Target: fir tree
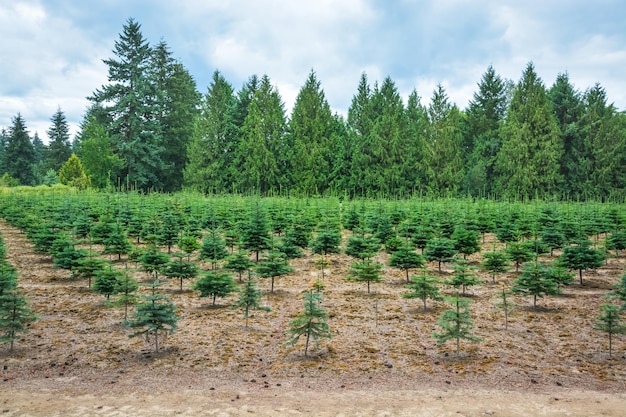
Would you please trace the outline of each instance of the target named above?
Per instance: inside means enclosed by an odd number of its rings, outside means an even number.
[[[507,256],[511,261],[515,262],[515,271],[519,273],[519,266],[524,263],[529,261],[534,258],[533,251],[529,250],[528,246],[520,242],[512,242],[505,248],[505,252]]]
[[[46,170],[50,169],[58,172],[61,167],[70,157],[72,153],[70,142],[69,125],[65,116],[61,109],[59,107],[51,119],[52,124],[47,133],[49,141],[46,151]]]
[[[322,297],[321,293],[317,292],[306,292],[304,296],[304,311],[289,323],[289,332],[290,336],[286,344],[290,346],[295,346],[301,336],[305,336],[305,346],[304,355],[307,356],[309,344],[311,340],[315,343],[317,348],[319,348],[320,339],[326,338],[328,339],[332,338],[327,321],[328,315],[325,310],[321,307]]]
[[[605,256],[598,250],[591,247],[591,241],[587,240],[580,240],[575,246],[566,246],[558,260],[559,265],[572,270],[578,270],[579,272],[580,285],[583,285],[583,270],[598,268],[604,264]]]
[[[104,260],[96,257],[89,256],[81,259],[77,261],[77,264],[74,269],[74,277],[81,278],[86,278],[88,281],[88,288],[91,288],[92,279],[96,276],[99,271],[104,270],[106,264],[108,263]]]
[[[115,293],[119,294],[116,300],[116,304],[120,304],[124,306],[124,321],[125,325],[128,321],[128,307],[136,304],[138,300],[137,292],[138,288],[138,284],[131,274],[129,274],[127,269],[119,278],[117,281],[117,287]]]
[[[424,258],[416,252],[414,248],[405,244],[397,249],[389,258],[389,266],[401,269],[405,271],[407,284],[409,281],[409,270],[411,269],[424,267]]]
[[[1,294],[0,295],[0,341],[10,345],[9,351],[13,351],[14,347],[14,341],[19,339],[19,333],[24,333],[28,331],[28,323],[35,321],[37,318],[27,306],[28,302],[26,296],[22,295],[19,289],[14,288]]]
[[[360,282],[367,282],[367,292],[370,293],[370,283],[382,281],[381,272],[382,274],[383,264],[375,261],[369,258],[352,263],[350,267],[350,271],[347,279],[351,281]]]
[[[346,254],[360,260],[373,257],[378,251],[380,247],[380,243],[374,236],[357,235],[353,234],[348,239],[345,250]]]
[[[503,288],[501,293],[499,295],[499,299],[502,300],[495,305],[504,312],[505,320],[505,330],[508,330],[509,317],[511,316],[515,308],[515,306],[510,299],[511,292],[507,291]]]
[[[32,144],[30,140],[25,121],[19,112],[18,115],[12,119],[12,125],[9,129],[4,150],[4,168],[7,175],[15,179],[22,185],[34,185],[35,179],[33,169],[35,162],[35,152]]]
[[[68,160],[63,164],[59,170],[59,180],[62,184],[74,186],[80,189],[87,189],[90,185],[90,180],[87,176],[81,161],[76,154],[72,153]]]
[[[429,240],[424,250],[424,257],[429,261],[438,261],[438,269],[441,273],[441,262],[448,262],[452,261],[454,256],[457,252],[455,248],[455,243],[453,240],[445,238],[436,238]]]
[[[224,268],[230,270],[237,272],[239,277],[239,283],[243,282],[242,277],[243,273],[251,268],[254,264],[250,260],[248,256],[243,252],[236,252],[228,257]]]
[[[259,252],[269,249],[270,238],[269,235],[269,226],[265,216],[257,202],[255,209],[251,211],[249,220],[244,229],[242,230],[241,243],[242,248],[251,250],[255,252],[255,256],[257,263],[259,260]]]
[[[10,263],[0,258],[0,296],[7,292],[11,291],[17,288],[18,274],[17,269]]]
[[[126,233],[121,226],[122,225],[117,224],[110,235],[105,239],[104,244],[105,246],[103,252],[105,254],[118,254],[118,260],[121,260],[121,255],[126,254],[133,248],[129,241]]]
[[[523,264],[522,272],[518,278],[514,281],[511,291],[517,294],[528,295],[533,296],[533,307],[537,309],[537,297],[542,297],[545,295],[556,295],[561,293],[558,283],[552,279],[545,266],[536,261]]]
[[[215,271],[207,271],[201,278],[194,283],[193,289],[200,292],[200,297],[212,297],[212,305],[215,306],[217,296],[218,297],[223,298],[228,296],[237,290],[237,286],[232,278],[229,274],[220,273]]]
[[[507,272],[509,267],[509,259],[506,253],[500,252],[486,252],[482,254],[484,259],[481,265],[482,269],[491,273],[492,277],[492,282],[495,283],[495,279],[497,274]]]
[[[239,291],[239,296],[233,308],[243,309],[246,329],[248,326],[248,321],[251,309],[267,311],[271,311],[269,307],[260,305],[262,298],[262,292],[257,287],[256,281],[252,279],[252,273],[249,271],[247,279]]]
[[[121,272],[109,265],[108,268],[104,268],[100,270],[96,271],[95,276],[94,287],[93,287],[96,292],[105,296],[108,301],[111,295],[115,295],[117,292],[119,287],[119,283],[122,276]]]
[[[439,283],[437,277],[431,276],[426,274],[426,269],[423,269],[422,274],[411,276],[411,283],[405,286],[411,291],[402,294],[402,298],[418,298],[422,300],[424,312],[428,308],[426,303],[428,299],[438,301],[442,299],[438,285]]]
[[[455,243],[454,247],[459,253],[463,254],[463,258],[466,260],[467,256],[480,251],[481,249],[479,242],[479,233],[474,230],[468,230],[462,226],[455,228],[451,238]]]
[[[149,273],[152,277],[154,281],[158,281],[158,273],[163,270],[170,260],[169,256],[167,254],[160,252],[159,248],[152,242],[147,249],[143,251],[139,257],[143,270]]]
[[[175,253],[171,256],[175,259],[168,262],[164,267],[163,274],[169,278],[179,279],[179,288],[181,292],[183,289],[183,280],[189,280],[194,278],[199,274],[199,269],[195,262],[184,260],[184,253]]]
[[[176,313],[176,307],[166,296],[155,293],[159,283],[157,279],[153,281],[151,295],[141,297],[142,301],[137,305],[133,315],[133,319],[127,323],[129,327],[140,329],[128,336],[130,337],[145,336],[147,341],[150,341],[150,337],[154,337],[155,352],[159,353],[159,337],[166,334],[173,334],[177,328],[177,323],[179,319]]]
[[[458,289],[460,286],[462,290],[462,296],[465,296],[467,288],[471,286],[477,285],[481,283],[480,279],[478,277],[468,265],[466,261],[460,262],[456,265],[452,266],[455,272],[452,278],[444,282],[445,284],[450,285]]]
[[[274,250],[269,253],[267,257],[261,260],[256,267],[256,273],[261,277],[271,279],[271,293],[273,293],[275,278],[288,274],[293,271],[293,268],[289,266],[289,261],[283,253]]]
[[[202,242],[199,258],[204,260],[208,260],[211,264],[211,269],[216,269],[218,262],[226,258],[229,254],[226,248],[226,244],[220,235],[218,230],[214,229],[211,229]]]
[[[336,228],[328,224],[319,229],[315,238],[311,244],[311,248],[313,253],[325,256],[331,253],[340,253],[341,235],[340,231]]]
[[[609,357],[612,358],[612,343],[613,335],[622,335],[626,334],[626,325],[622,324],[622,319],[619,307],[609,304],[605,304],[600,306],[602,313],[598,318],[596,324],[594,325],[594,329],[606,332],[609,337]]]
[[[437,345],[442,345],[449,340],[456,340],[456,353],[459,353],[461,339],[477,342],[483,340],[472,333],[473,323],[469,309],[470,300],[459,297],[458,291],[455,298],[450,298],[448,301],[454,304],[456,308],[445,310],[440,316],[437,322],[438,326],[442,329],[441,333],[434,332],[433,336],[437,341]]]

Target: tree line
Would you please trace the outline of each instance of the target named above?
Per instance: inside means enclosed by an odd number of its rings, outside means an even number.
[[[333,113],[315,71],[311,71],[297,96],[289,118],[279,92],[267,75],[250,77],[238,91],[216,70],[204,95],[199,93],[194,80],[182,63],[176,61],[164,40],[152,47],[142,35],[139,23],[129,18],[114,46],[112,58],[104,60],[108,68],[108,83],[93,92],[77,138],[70,142],[68,125],[61,108],[53,115],[47,146],[35,135],[30,139],[23,117],[18,114],[0,137],[0,173],[5,173],[3,184],[42,184],[59,180],[59,170],[74,152],[78,157],[91,186],[98,188],[119,187],[170,192],[186,188],[208,193],[234,193],[272,195],[343,195],[351,197],[464,196],[506,198],[623,199],[626,182],[626,114],[610,103],[605,90],[599,83],[580,92],[565,73],[560,74],[552,86],[547,87],[529,62],[517,83],[502,78],[491,65],[486,69],[468,106],[463,110],[450,101],[444,87],[439,83],[426,106],[415,89],[405,102],[390,76],[372,85],[364,72],[361,77],[346,116]]]

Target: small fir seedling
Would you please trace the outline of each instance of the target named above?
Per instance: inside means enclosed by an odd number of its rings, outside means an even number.
[[[221,273],[212,270],[206,272],[201,278],[194,283],[193,289],[200,292],[200,297],[212,297],[212,305],[215,306],[217,296],[218,297],[223,298],[228,296],[237,290],[237,286],[232,278],[229,274]]]
[[[184,260],[185,254],[181,253],[175,253],[171,256],[175,258],[166,264],[163,270],[164,275],[169,278],[179,280],[179,290],[183,291],[183,280],[190,280],[196,277],[199,273],[199,269],[196,263],[185,259]]]
[[[533,307],[537,309],[537,298],[547,295],[557,295],[561,293],[558,283],[551,278],[547,269],[544,265],[536,261],[523,264],[522,271],[519,277],[515,280],[511,289],[513,293],[533,296]]]
[[[405,275],[407,283],[410,282],[409,273],[410,269],[423,268],[425,265],[424,257],[417,253],[414,248],[408,245],[403,245],[393,252],[389,259],[389,266],[405,271]]]
[[[427,244],[424,250],[424,257],[429,261],[438,261],[438,270],[441,274],[441,264],[444,262],[452,262],[457,251],[455,248],[455,241],[447,238],[436,238],[430,240]]]
[[[9,344],[9,350],[13,352],[14,346],[14,341],[19,339],[19,333],[26,333],[28,330],[28,324],[36,320],[37,317],[28,306],[28,300],[26,296],[22,295],[18,288],[13,288],[0,295],[0,342]]]
[[[271,251],[268,255],[257,264],[256,273],[261,277],[271,279],[271,293],[273,293],[275,280],[278,277],[291,273],[294,269],[289,265],[289,261],[283,253],[276,251]]]
[[[325,310],[321,307],[322,297],[321,293],[311,292],[306,292],[304,296],[304,311],[289,323],[289,338],[285,345],[291,346],[295,346],[301,337],[305,336],[305,342],[304,355],[307,356],[310,341],[315,342],[316,348],[319,348],[320,340],[325,338],[330,339],[332,338],[327,321],[328,315]]]
[[[248,256],[245,252],[235,252],[228,257],[225,265],[224,266],[225,269],[237,272],[239,278],[239,282],[242,283],[243,279],[242,277],[244,272],[249,270],[255,263],[251,262]]]
[[[127,324],[130,328],[139,329],[128,337],[133,337],[144,336],[149,343],[151,338],[154,337],[155,352],[159,353],[159,338],[167,334],[173,334],[177,328],[177,323],[179,318],[176,312],[176,306],[165,296],[156,292],[159,283],[156,279],[152,284],[152,290],[150,295],[142,297],[142,301],[137,305],[133,313],[133,317]]]
[[[105,296],[108,301],[111,295],[116,295],[119,287],[119,282],[123,274],[118,270],[109,265],[109,267],[100,270],[96,272],[96,274],[93,288],[96,292]]]
[[[266,306],[261,306],[262,292],[257,287],[256,281],[252,279],[252,274],[249,270],[248,277],[244,284],[239,290],[239,297],[232,308],[243,310],[246,329],[248,326],[248,322],[251,309],[252,310],[270,311],[270,307]]]
[[[439,301],[443,299],[440,292],[439,285],[439,281],[437,277],[428,275],[426,269],[423,269],[421,274],[417,275],[411,277],[411,283],[406,285],[406,288],[411,291],[402,294],[402,298],[418,298],[422,300],[424,312],[427,308],[427,300],[430,299],[434,301]]]
[[[503,288],[501,292],[500,292],[498,296],[499,302],[496,303],[496,307],[497,307],[503,311],[505,318],[505,330],[508,330],[509,317],[513,315],[515,309],[515,305],[511,299],[511,292],[507,291]]]
[[[383,267],[383,264],[375,261],[370,258],[364,260],[355,262],[351,265],[349,274],[347,278],[349,281],[362,282],[367,282],[367,292],[370,293],[370,284],[373,282],[380,282],[382,279],[381,275]]]
[[[620,308],[614,305],[608,304],[600,305],[602,312],[598,317],[596,324],[594,325],[594,329],[606,332],[609,338],[609,357],[612,358],[612,343],[613,335],[622,335],[626,334],[626,325],[623,324]]]
[[[441,328],[441,332],[434,332],[433,336],[436,340],[438,345],[442,345],[451,340],[456,340],[456,352],[458,355],[460,348],[460,339],[476,342],[483,340],[472,333],[473,326],[474,326],[469,309],[470,300],[459,296],[458,290],[455,298],[448,298],[448,301],[453,304],[456,308],[443,311],[436,324]]]
[[[478,277],[468,265],[467,261],[460,261],[457,265],[452,266],[455,271],[454,275],[443,283],[450,285],[458,289],[460,286],[462,291],[462,296],[465,296],[467,288],[473,286],[477,285],[481,283],[481,281]]]
[[[115,303],[124,307],[124,318],[123,322],[127,324],[129,306],[137,304],[138,298],[137,292],[138,288],[137,282],[126,269],[117,283],[117,292],[118,296]]]

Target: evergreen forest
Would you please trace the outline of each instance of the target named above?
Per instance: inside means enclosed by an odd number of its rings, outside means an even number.
[[[467,196],[515,200],[534,199],[581,201],[594,200],[623,201],[626,187],[626,113],[614,107],[600,83],[580,90],[571,83],[567,72],[560,73],[552,85],[546,85],[531,62],[522,70],[518,81],[503,79],[491,65],[486,68],[466,109],[453,104],[440,83],[426,101],[414,89],[405,101],[391,78],[372,82],[364,72],[355,83],[356,91],[346,115],[333,112],[314,69],[307,75],[288,116],[280,93],[268,75],[253,75],[241,86],[233,87],[217,69],[213,74],[210,84],[202,94],[192,76],[163,40],[152,46],[144,36],[139,23],[130,18],[124,25],[110,57],[103,60],[108,69],[108,82],[92,92],[85,92],[90,102],[76,137],[70,138],[70,127],[61,107],[51,118],[47,143],[28,130],[27,121],[18,113],[0,135],[0,185],[8,186],[62,183],[84,188],[172,192],[183,190],[196,191],[206,194],[236,194],[270,196],[335,196],[353,198],[463,197]]]

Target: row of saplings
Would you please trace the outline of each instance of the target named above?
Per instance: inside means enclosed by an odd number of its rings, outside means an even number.
[[[158,293],[159,273],[168,277],[179,279],[181,291],[183,280],[196,277],[200,272],[196,263],[190,261],[191,253],[200,248],[197,238],[187,236],[180,239],[178,244],[183,253],[174,253],[172,258],[161,252],[155,242],[149,240],[146,250],[134,252],[129,258],[141,264],[142,268],[151,275],[151,293],[141,297],[137,296],[138,284],[128,272],[119,270],[103,259],[93,256],[77,255],[75,247],[57,239],[51,243],[50,249],[56,266],[71,268],[73,275],[88,278],[90,287],[102,294],[109,300],[111,295],[118,295],[116,302],[124,306],[124,322],[136,331],[129,336],[153,337],[155,350],[159,351],[159,334],[175,332],[178,319],[175,306],[163,295]],[[252,266],[258,276],[271,278],[273,292],[274,278],[292,272],[287,258],[279,252],[272,251],[255,265],[244,252],[237,252],[228,257],[224,268],[238,272],[241,283],[243,273],[248,272],[248,277],[239,290],[231,275],[216,271],[215,265],[193,284],[193,288],[199,291],[201,297],[212,297],[214,305],[217,297],[225,297],[238,290],[239,296],[233,307],[243,309],[247,327],[250,309],[267,309],[260,305],[262,295],[252,277]],[[574,276],[564,268],[579,269],[582,284],[582,269],[599,267],[604,261],[602,253],[585,244],[567,247],[554,267],[536,261],[523,263],[521,273],[511,289],[515,293],[533,296],[535,308],[538,296],[559,294],[561,286],[570,283]],[[3,339],[13,350],[13,342],[35,317],[26,306],[26,300],[17,287],[17,271],[5,261],[5,248],[1,244],[2,262],[0,266],[0,329],[4,332]],[[301,336],[305,338],[305,356],[311,340],[318,344],[320,340],[331,336],[326,320],[327,314],[321,307],[322,281],[317,280],[305,294],[304,311],[290,323],[288,344],[295,345]],[[402,295],[408,298],[421,298],[426,309],[427,299],[441,300],[438,278],[427,275],[423,256],[407,245],[398,249],[391,255],[389,265],[406,271],[409,292]],[[440,344],[455,338],[457,352],[461,338],[476,341],[481,340],[471,333],[473,325],[468,307],[470,301],[460,296],[458,290],[455,298],[448,299],[455,307],[443,312],[437,321],[442,331],[433,335]],[[610,296],[623,302],[622,308],[612,304],[602,305],[596,328],[607,332],[609,337],[609,354],[612,355],[612,335],[626,333],[626,327],[622,323],[621,312],[626,306],[626,274]],[[383,264],[373,261],[367,250],[362,248],[360,260],[352,264],[348,279],[367,283],[368,293],[372,282],[380,282]],[[489,252],[484,254],[483,268],[493,274],[508,271],[510,258],[518,262],[531,254],[529,250],[512,245],[504,252]],[[465,261],[456,259],[455,274],[443,283],[462,289],[463,296],[467,287],[478,284],[479,280]],[[499,306],[504,310],[506,324],[512,306],[507,297],[510,293],[503,290]],[[434,258],[440,261],[451,261],[445,250],[432,244],[431,254],[441,252]],[[317,262],[323,272],[327,263],[326,256],[322,256]],[[422,268],[422,273],[409,278],[409,269]],[[130,319],[127,313],[131,304],[136,306]],[[350,250],[350,240],[346,252],[355,252],[354,243]],[[317,251],[325,255],[326,250]]]

